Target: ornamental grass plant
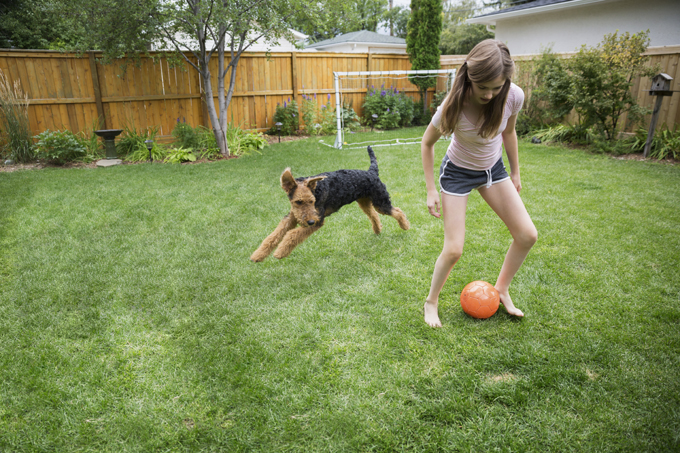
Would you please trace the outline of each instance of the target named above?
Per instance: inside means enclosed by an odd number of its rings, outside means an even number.
[[[30,162],[34,157],[33,143],[28,114],[28,107],[29,103],[28,96],[22,89],[18,80],[11,83],[1,68],[0,70],[0,154],[18,162]]]
[[[527,315],[520,321],[501,310],[486,321],[473,320],[462,312],[459,301],[461,288],[474,279],[494,282],[511,239],[505,227],[476,192],[468,199],[466,249],[442,292],[440,314],[445,327],[433,330],[423,323],[422,309],[435,261],[443,242],[443,224],[427,213],[419,145],[374,147],[382,176],[394,203],[408,215],[412,229],[403,232],[391,218],[382,218],[383,234],[373,235],[369,221],[356,204],[344,207],[288,258],[255,264],[247,259],[289,210],[289,200],[280,187],[280,173],[289,165],[297,177],[343,168],[364,170],[370,163],[365,149],[331,149],[314,138],[272,145],[240,158],[190,165],[125,165],[108,168],[51,169],[0,173],[0,402],[0,451],[118,452],[213,451],[285,452],[390,451],[437,452],[452,451],[671,452],[680,450],[680,382],[677,363],[680,350],[680,166],[620,159],[562,147],[519,143],[524,201],[539,231],[539,240],[511,286],[514,301]],[[356,141],[419,136],[423,127],[376,134],[357,133]],[[436,157],[443,157],[447,143],[436,144]]]

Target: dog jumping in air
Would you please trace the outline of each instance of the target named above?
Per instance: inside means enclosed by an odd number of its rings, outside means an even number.
[[[368,170],[339,170],[308,177],[294,178],[289,167],[285,169],[281,176],[281,186],[288,196],[292,209],[281,221],[274,231],[266,237],[258,249],[251,255],[250,260],[254,262],[261,262],[274,251],[274,258],[286,258],[295,248],[323,226],[326,217],[337,211],[342,207],[356,201],[365,214],[369,217],[375,234],[380,234],[382,226],[377,213],[392,216],[403,230],[408,230],[410,226],[408,219],[401,209],[392,205],[386,187],[379,177],[377,160],[370,146],[367,150],[371,163]]]

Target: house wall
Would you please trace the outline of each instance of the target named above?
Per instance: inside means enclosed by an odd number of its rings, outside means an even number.
[[[561,9],[554,11],[498,20],[496,24],[496,39],[506,43],[513,55],[532,54],[540,53],[542,49],[551,46],[553,51],[557,53],[577,51],[582,44],[593,46],[601,42],[605,34],[617,31],[635,33],[649,29],[651,42],[649,46],[659,46],[680,45],[680,0],[655,0],[651,1],[629,0],[618,0]]]

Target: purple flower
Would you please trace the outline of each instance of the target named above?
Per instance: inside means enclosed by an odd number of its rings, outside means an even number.
[[[296,116],[293,112],[292,117],[296,117]]]
[[[386,94],[385,90],[382,90],[381,92],[381,96],[384,97]]]
[[[388,106],[387,111],[388,114],[390,112],[390,108]]]
[[[290,104],[290,97],[288,97],[288,101]]]
[[[374,89],[374,85],[371,85],[371,89]]]
[[[332,94],[328,93],[327,97],[330,102],[331,96],[331,95]]]
[[[285,100],[284,103],[284,108],[287,108],[287,104]]]
[[[321,108],[324,109],[326,108],[326,105],[322,105]]]
[[[316,92],[314,95],[314,99],[316,99]]]

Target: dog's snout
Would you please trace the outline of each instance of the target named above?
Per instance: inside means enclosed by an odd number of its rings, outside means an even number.
[[[313,220],[308,220],[307,223],[309,226],[313,226],[316,222]]]

